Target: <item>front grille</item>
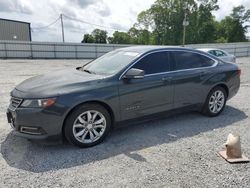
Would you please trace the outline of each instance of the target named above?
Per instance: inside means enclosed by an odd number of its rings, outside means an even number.
[[[10,104],[12,105],[10,106],[14,108],[14,109],[18,108],[21,104],[22,103],[22,99],[14,97],[11,97]]]

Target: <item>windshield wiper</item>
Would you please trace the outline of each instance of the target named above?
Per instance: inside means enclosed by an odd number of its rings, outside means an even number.
[[[95,73],[89,70],[85,69],[83,69],[83,71],[88,73],[91,74],[95,74]]]

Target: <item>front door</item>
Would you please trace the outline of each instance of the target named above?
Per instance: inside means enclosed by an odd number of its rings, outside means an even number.
[[[165,111],[172,108],[173,102],[173,91],[174,87],[168,72],[171,68],[169,61],[169,52],[154,52],[144,57],[136,63],[130,68],[135,68],[140,69],[145,71],[145,77],[141,79],[133,79],[127,80],[121,79],[119,85],[120,105],[120,109],[122,120],[125,120],[139,117],[159,112]]]

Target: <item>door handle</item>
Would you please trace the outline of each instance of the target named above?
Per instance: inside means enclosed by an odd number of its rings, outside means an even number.
[[[166,82],[170,82],[172,79],[172,77],[164,77],[163,76],[162,81]]]
[[[201,74],[199,75],[203,76],[207,73],[204,71],[203,71],[199,73]]]
[[[206,75],[210,73],[209,71],[203,71],[199,74],[202,76]]]

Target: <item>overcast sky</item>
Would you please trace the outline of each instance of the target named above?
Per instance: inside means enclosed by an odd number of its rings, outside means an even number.
[[[61,41],[61,34],[60,21],[57,21],[55,24],[48,28],[40,29],[43,27],[51,23],[57,19],[61,13],[73,18],[99,25],[124,31],[128,30],[136,21],[138,13],[149,8],[155,0],[42,0],[38,1],[32,0],[0,0],[0,18],[19,20],[31,23],[32,33],[32,41]],[[90,32],[97,27],[70,20],[66,18],[64,19],[65,31],[65,38],[66,42],[80,42],[84,33]],[[214,13],[217,19],[221,19],[230,13],[233,6],[237,6],[241,4],[250,10],[250,0],[219,0],[220,9]],[[105,28],[110,34],[114,30]]]

